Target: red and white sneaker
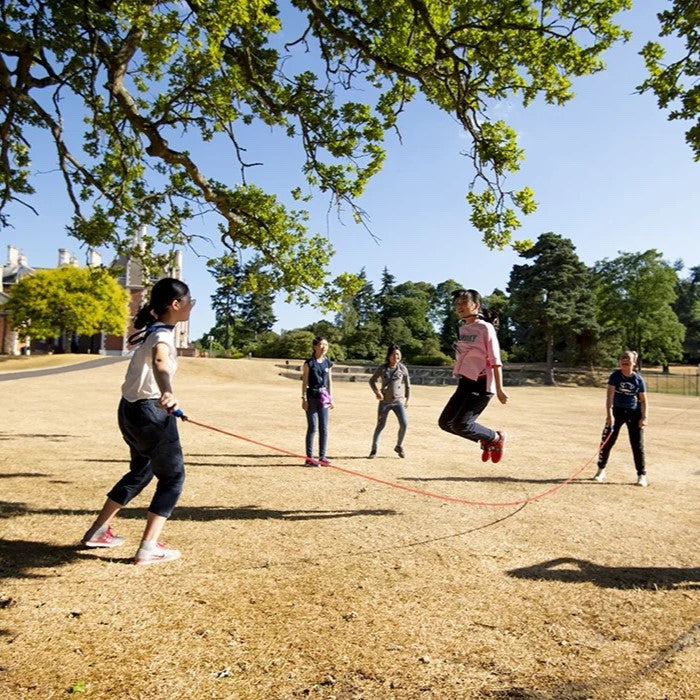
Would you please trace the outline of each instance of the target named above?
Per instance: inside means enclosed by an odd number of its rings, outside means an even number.
[[[167,548],[164,543],[158,542],[153,548],[146,548],[140,547],[135,555],[134,564],[141,565],[169,562],[179,558],[181,554],[179,550]]]
[[[491,448],[489,442],[485,440],[480,440],[480,444],[482,452],[481,457],[482,462],[487,462],[491,457]]]
[[[490,444],[491,450],[491,458],[492,462],[496,463],[500,462],[503,457],[505,453],[505,447],[507,438],[506,433],[498,432],[498,437]]]
[[[93,548],[108,548],[120,546],[124,543],[124,537],[115,534],[110,525],[103,533],[98,535],[99,529],[93,526],[86,532],[81,541],[82,546]]]

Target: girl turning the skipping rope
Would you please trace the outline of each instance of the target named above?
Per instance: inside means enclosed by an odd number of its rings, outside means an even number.
[[[176,418],[173,413],[179,405],[173,392],[172,377],[177,367],[177,355],[173,334],[175,323],[188,320],[195,303],[186,284],[175,278],[163,278],[152,289],[149,303],[140,310],[134,320],[134,328],[143,330],[130,336],[129,343],[137,346],[130,361],[122,387],[122,396],[118,411],[118,422],[123,437],[130,449],[130,470],[119,480],[108,494],[102,510],[82,539],[82,544],[87,547],[113,547],[123,544],[124,538],[112,532],[111,523],[115,515],[147,486],[155,475],[157,482],[156,489],[148,509],[146,526],[134,560],[136,564],[162,563],[179,558],[180,551],[164,547],[158,540],[164,525],[178,501],[185,477],[184,465]]]
[[[482,461],[500,462],[504,454],[507,434],[486,427],[476,422],[495,392],[502,405],[508,401],[508,396],[503,387],[500,349],[496,333],[497,317],[482,307],[481,295],[473,289],[461,289],[453,293],[456,312],[462,323],[459,329],[459,339],[456,345],[456,362],[452,373],[460,378],[457,388],[440,415],[438,422],[441,429],[475,442],[480,442],[482,451]]]
[[[393,344],[388,347],[385,363],[379,366],[369,380],[370,387],[379,401],[377,416],[377,422],[372,441],[371,449],[368,457],[372,459],[376,456],[379,437],[385,426],[389,412],[393,411],[397,417],[399,424],[399,429],[396,446],[394,450],[401,458],[405,457],[403,443],[408,425],[407,412],[410,390],[410,381],[408,369],[400,361],[402,356],[399,346]],[[381,379],[381,390],[377,390],[377,383]]]
[[[326,356],[329,346],[326,338],[318,336],[312,342],[312,356],[305,361],[302,372],[302,388],[301,393],[302,407],[306,414],[307,422],[307,428],[305,444],[306,456],[305,465],[315,467],[329,465],[326,455],[328,428],[328,418],[329,408],[333,408],[331,380],[331,370],[333,363]],[[317,461],[313,457],[313,446],[317,426],[319,434],[319,456]]]
[[[645,488],[648,484],[645,466],[645,458],[643,440],[643,432],[647,419],[648,404],[645,382],[641,375],[635,371],[637,360],[637,352],[626,350],[619,356],[619,369],[612,372],[608,380],[606,396],[606,416],[601,449],[598,460],[598,470],[593,479],[598,482],[604,481],[606,474],[606,467],[612,448],[615,444],[621,427],[626,424],[637,475],[637,485]]]

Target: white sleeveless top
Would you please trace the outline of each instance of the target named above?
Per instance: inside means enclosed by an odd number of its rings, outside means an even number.
[[[156,323],[149,327],[147,337],[136,349],[130,361],[121,390],[123,398],[130,402],[146,399],[158,399],[161,395],[161,391],[156,382],[153,372],[153,362],[152,355],[154,346],[158,343],[164,343],[168,346],[169,352],[168,370],[171,376],[175,373],[177,366],[177,353],[174,342],[173,329],[161,323]]]

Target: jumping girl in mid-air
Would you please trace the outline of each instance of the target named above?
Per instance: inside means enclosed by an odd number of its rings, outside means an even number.
[[[456,312],[462,322],[459,331],[459,339],[456,345],[456,361],[453,374],[460,378],[457,388],[440,415],[438,423],[441,429],[472,441],[481,443],[482,461],[500,462],[504,454],[507,434],[483,426],[476,422],[495,392],[502,405],[508,401],[508,396],[503,387],[500,349],[496,333],[497,317],[482,307],[481,295],[473,289],[460,289],[453,293]]]
[[[619,432],[623,425],[627,426],[629,438],[637,474],[637,485],[645,488],[648,484],[645,463],[643,432],[647,420],[648,402],[645,382],[641,375],[636,371],[637,353],[626,349],[619,357],[619,369],[612,372],[608,380],[606,396],[606,418],[601,450],[599,455],[597,472],[593,479],[598,482],[604,481],[606,474],[606,468],[611,450],[616,443]]]
[[[188,320],[195,303],[186,284],[175,278],[163,278],[152,289],[149,303],[139,311],[134,320],[134,328],[144,330],[131,336],[130,343],[138,345],[127,369],[118,411],[119,428],[130,449],[130,469],[109,492],[101,512],[83,537],[82,544],[87,547],[113,547],[123,544],[124,538],[114,533],[110,524],[115,515],[147,486],[154,476],[158,479],[156,489],[148,509],[146,526],[134,560],[136,564],[163,563],[180,557],[179,550],[166,548],[158,539],[165,523],[179,499],[185,476],[184,465],[176,418],[173,414],[178,405],[171,382],[177,366],[177,353],[173,335],[175,323]]]

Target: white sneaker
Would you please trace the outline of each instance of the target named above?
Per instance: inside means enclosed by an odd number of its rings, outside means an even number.
[[[134,563],[140,565],[169,562],[179,558],[181,554],[179,550],[166,548],[163,543],[159,542],[153,548],[147,549],[140,547],[135,556]]]
[[[648,482],[646,474],[642,474],[638,476],[637,482],[636,482],[638,486],[642,487],[646,487],[648,486]]]
[[[593,478],[593,480],[599,483],[601,483],[605,480],[606,476],[606,472],[604,467],[603,469],[598,469],[597,473],[596,474]]]

